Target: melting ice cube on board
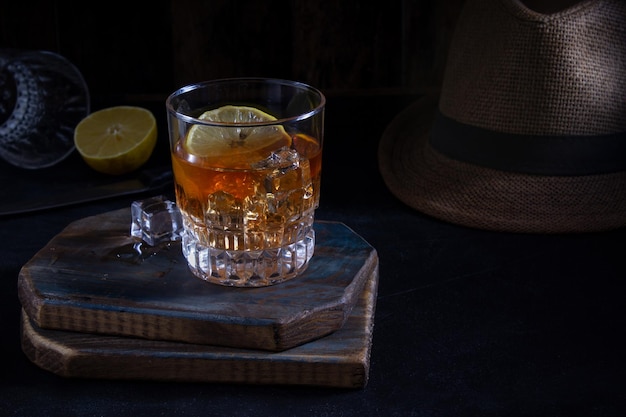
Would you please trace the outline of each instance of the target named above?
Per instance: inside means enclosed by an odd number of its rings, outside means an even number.
[[[180,240],[183,224],[181,214],[174,202],[161,195],[142,200],[134,201],[131,206],[132,221],[131,226],[131,236],[139,238],[152,246],[158,245],[160,243],[170,241]]]

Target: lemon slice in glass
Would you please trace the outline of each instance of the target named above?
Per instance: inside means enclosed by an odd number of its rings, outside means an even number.
[[[291,144],[291,138],[281,125],[258,125],[259,123],[277,121],[275,117],[256,108],[244,106],[236,106],[229,105],[207,111],[200,116],[200,120],[219,123],[219,125],[193,125],[187,135],[184,145],[187,152],[193,156],[213,160],[220,160],[225,163],[229,161],[235,165],[239,163],[250,163],[263,158],[272,151]],[[250,127],[245,124],[252,124]]]
[[[124,174],[135,170],[147,162],[155,147],[157,136],[156,120],[153,114],[145,108],[129,106],[116,106],[93,112],[79,122],[74,131],[74,142],[77,150],[88,165],[94,169],[105,174],[118,175]]]

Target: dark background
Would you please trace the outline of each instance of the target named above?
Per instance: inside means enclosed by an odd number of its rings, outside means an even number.
[[[120,101],[131,100],[137,96],[161,98],[182,85],[209,79],[240,76],[258,76],[293,79],[311,84],[330,94],[362,92],[412,92],[431,89],[439,83],[449,39],[464,0],[404,0],[365,2],[357,0],[334,1],[276,0],[210,0],[160,0],[141,2],[115,0],[94,2],[52,1],[43,0],[27,1],[0,0],[0,47],[49,50],[61,54],[74,63],[83,74],[94,97],[119,96]]]

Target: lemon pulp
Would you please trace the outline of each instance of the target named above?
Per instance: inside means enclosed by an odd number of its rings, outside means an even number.
[[[196,157],[212,159],[228,160],[241,162],[258,160],[261,153],[270,150],[275,150],[291,144],[291,138],[281,125],[258,125],[258,123],[277,121],[275,117],[254,107],[228,105],[204,112],[198,119],[220,123],[215,125],[205,125],[197,124],[191,127],[186,137],[184,144],[186,152]]]
[[[106,174],[119,175],[135,170],[147,162],[153,151],[156,144],[157,134],[156,120],[153,114],[145,108],[130,106],[117,106],[104,109],[91,113],[78,123],[74,131],[74,141],[77,151],[89,166],[98,171]]]

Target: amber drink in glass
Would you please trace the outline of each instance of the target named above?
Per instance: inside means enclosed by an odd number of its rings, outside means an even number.
[[[293,278],[304,271],[313,255],[315,246],[314,213],[319,204],[325,98],[320,91],[306,84],[284,80],[255,78],[251,79],[227,79],[204,82],[181,88],[167,98],[166,104],[177,205],[183,216],[182,250],[191,271],[200,278],[216,284],[243,287],[255,287],[273,285]]]

